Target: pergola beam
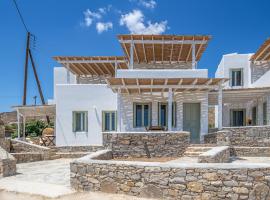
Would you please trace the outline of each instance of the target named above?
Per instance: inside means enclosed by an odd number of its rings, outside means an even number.
[[[84,63],[90,63],[88,64],[95,63],[115,63],[115,60],[64,60],[60,61],[57,61],[62,64],[66,64],[71,63],[69,64]],[[126,63],[126,61],[124,60],[117,60],[118,63]]]
[[[133,42],[137,44],[207,44],[207,41],[203,40],[124,40],[120,39],[119,42],[122,43],[131,43]]]

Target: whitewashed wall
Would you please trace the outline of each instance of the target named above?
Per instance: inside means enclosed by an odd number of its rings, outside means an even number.
[[[217,78],[230,78],[230,71],[231,69],[235,69],[242,68],[244,76],[243,77],[243,87],[250,87],[251,85],[251,77],[250,60],[249,62],[250,58],[253,54],[243,54],[231,53],[233,54],[229,54],[223,55],[223,56],[220,62],[216,71],[215,76]],[[230,88],[230,83],[229,81],[224,84],[226,88]]]
[[[167,102],[167,96],[162,97],[162,96],[159,92],[155,95],[145,94],[135,95],[121,94],[121,108],[122,120],[121,118],[122,126],[122,131],[145,131],[145,128],[133,128],[133,103],[139,102],[152,103],[152,125],[158,125],[158,102]],[[176,122],[177,126],[172,128],[174,131],[177,130],[183,131],[183,103],[201,103],[201,134],[201,139],[203,139],[203,135],[208,133],[208,92],[184,92],[182,93],[175,93],[173,99],[176,103],[177,114],[176,118]]]
[[[95,145],[102,145],[102,110],[116,110],[117,104],[117,99],[115,94],[103,84],[69,84],[71,85],[63,84],[58,84],[55,89],[56,97],[56,146],[66,146]],[[72,111],[88,111],[88,132],[73,132],[72,127]]]

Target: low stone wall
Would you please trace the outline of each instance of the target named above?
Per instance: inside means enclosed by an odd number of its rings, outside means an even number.
[[[41,146],[39,145],[33,144],[19,140],[13,139],[11,139],[11,152],[14,153],[31,152],[41,152],[39,153],[47,152],[51,150],[50,148]]]
[[[10,139],[0,139],[0,147],[1,147],[7,151],[8,152],[10,152],[10,148],[11,144]]]
[[[141,162],[121,161],[95,160],[90,156],[86,156],[71,163],[71,186],[75,189],[81,191],[98,191],[112,193],[118,193],[136,196],[163,199],[201,199],[205,200],[212,199],[270,199],[270,164],[246,164],[242,165],[238,164],[224,163],[220,164],[216,163],[194,163],[190,165],[178,163],[155,163]]]
[[[230,148],[231,156],[251,157],[270,157],[270,147],[252,147],[234,146]]]
[[[60,156],[55,153],[58,152],[54,149],[51,149],[47,147],[42,146],[33,144],[26,142],[12,139],[11,142],[11,154],[15,156],[19,163],[31,162],[36,161],[44,160],[48,160],[60,158]]]
[[[219,147],[214,147],[210,150],[199,155],[198,160],[199,163],[224,163],[229,162],[230,158],[230,147],[228,146],[217,146]]]
[[[245,127],[235,127],[223,128],[223,130],[230,131],[231,133],[230,140],[230,144],[234,146],[247,146],[262,147],[266,147],[270,146],[270,126],[249,126]]]
[[[31,162],[40,161],[44,160],[44,153],[38,153],[30,152],[26,152],[24,153],[11,153],[12,157],[13,155],[17,161],[17,163],[24,163]]]
[[[208,133],[208,134],[204,136],[204,143],[209,144],[216,144],[217,142],[216,132],[212,132],[214,133]]]
[[[104,146],[61,146],[57,147],[52,147],[52,149],[56,149],[59,152],[95,152],[101,150],[105,149],[104,148]]]
[[[10,154],[2,148],[0,146],[0,177],[4,177],[9,176],[16,174],[16,159]]]
[[[112,150],[114,157],[147,157],[147,147],[151,156],[152,157],[178,157],[182,155],[189,144],[189,140],[190,136],[189,132],[136,132],[132,133],[103,133],[103,139],[104,145]],[[145,144],[148,144],[146,149]]]

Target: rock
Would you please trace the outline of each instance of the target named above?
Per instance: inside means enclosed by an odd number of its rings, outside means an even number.
[[[121,190],[125,192],[126,192],[130,191],[130,187],[128,185],[122,184],[120,187]]]
[[[172,179],[170,179],[170,183],[178,184],[181,183],[179,184],[184,183],[185,183],[185,179],[182,177],[176,177]]]
[[[203,185],[201,183],[197,182],[190,182],[187,184],[187,188],[191,191],[194,192],[198,192],[198,193],[203,191]]]
[[[201,200],[210,200],[212,196],[210,193],[203,193],[201,196]]]
[[[162,198],[163,194],[162,196],[162,192],[161,189],[155,186],[155,185],[150,184],[146,186],[141,189],[140,197],[141,195],[141,197],[152,198]]]
[[[226,186],[231,187],[238,186],[238,183],[236,181],[232,180],[230,181],[225,181],[222,183]]]
[[[247,188],[243,187],[233,187],[233,191],[238,194],[248,194],[249,192],[249,190]]]
[[[98,180],[90,177],[88,177],[88,180],[90,183],[97,184],[100,182]]]
[[[218,179],[218,175],[215,173],[206,173],[203,175],[203,179],[204,178],[210,181],[216,181]]]
[[[102,181],[100,184],[100,190],[101,192],[110,193],[117,193],[117,184],[113,182],[109,181]]]
[[[263,183],[259,183],[255,185],[254,189],[250,192],[249,199],[252,200],[258,200],[256,199],[264,200],[268,200],[270,198],[269,191],[269,187]]]

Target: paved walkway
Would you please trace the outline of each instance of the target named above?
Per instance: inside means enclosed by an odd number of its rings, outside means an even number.
[[[51,198],[61,200],[127,200],[143,200],[143,198],[138,198],[130,196],[122,195],[100,193],[94,192],[90,192],[78,193],[71,189],[69,177],[70,177],[70,163],[73,159],[60,159],[56,160],[44,161],[37,162],[17,164],[17,175],[4,178],[0,178],[0,200],[46,200]]]

